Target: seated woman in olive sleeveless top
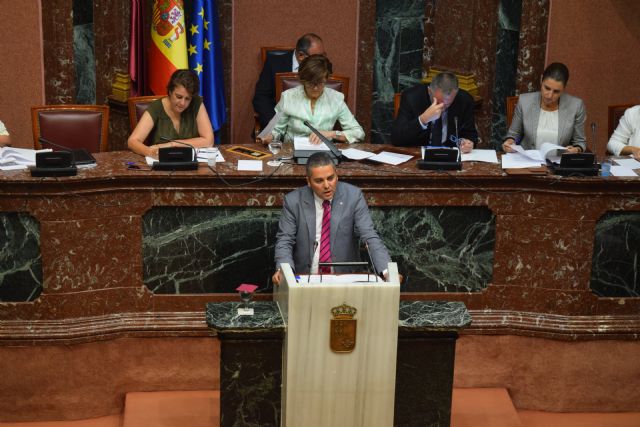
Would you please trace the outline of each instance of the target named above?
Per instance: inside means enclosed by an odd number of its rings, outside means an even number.
[[[161,138],[180,141],[196,148],[212,147],[214,142],[214,135],[210,120],[199,93],[199,80],[195,72],[188,70],[177,70],[172,75],[167,86],[168,96],[152,102],[139,121],[128,140],[128,148],[138,154],[152,157],[158,159],[158,148],[184,146],[177,142],[164,142]],[[151,146],[145,145],[145,141],[152,132]]]

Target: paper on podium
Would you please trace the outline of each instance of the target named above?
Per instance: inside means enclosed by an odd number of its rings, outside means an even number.
[[[374,156],[376,154],[371,152],[370,152],[353,148],[348,148],[350,149],[345,149],[341,150],[342,154],[349,159],[354,160],[360,160],[369,158]]]
[[[367,283],[384,282],[381,278],[374,274],[343,274],[339,275],[327,274],[321,275],[303,275],[297,276],[298,280],[298,283],[334,283],[338,284],[353,283]]]

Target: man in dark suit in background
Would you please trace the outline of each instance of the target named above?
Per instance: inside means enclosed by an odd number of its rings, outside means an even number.
[[[444,72],[435,76],[429,85],[420,84],[403,91],[397,117],[393,123],[392,136],[392,144],[399,146],[436,146],[455,147],[456,143],[452,140],[451,136],[460,137],[460,148],[463,153],[471,152],[478,139],[474,116],[474,102],[472,96],[463,89],[459,89],[457,77],[453,73]],[[456,120],[458,131],[456,136]]]
[[[367,244],[377,274],[386,276],[390,256],[383,242],[376,232],[365,200],[361,190],[350,184],[338,182],[338,176],[332,158],[325,152],[318,152],[309,157],[307,168],[307,186],[301,187],[289,193],[285,197],[276,238],[275,252],[276,270],[272,278],[274,284],[279,285],[282,279],[280,267],[282,263],[289,263],[296,273],[314,273],[328,267],[318,267],[318,262],[340,262],[360,260],[359,246],[361,241]]]
[[[264,128],[275,114],[275,74],[285,72],[297,72],[299,64],[303,60],[308,56],[316,54],[324,54],[324,48],[322,40],[318,35],[309,32],[298,39],[295,50],[290,54],[276,55],[268,55],[256,85],[255,92],[253,99],[253,107],[258,116],[260,127]]]

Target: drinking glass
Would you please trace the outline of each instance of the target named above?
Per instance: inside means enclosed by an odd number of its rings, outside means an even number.
[[[266,164],[273,167],[281,166],[281,161],[277,160],[274,156],[279,153],[282,148],[282,142],[280,141],[276,141],[274,140],[268,144],[269,151],[273,154],[274,158]]]

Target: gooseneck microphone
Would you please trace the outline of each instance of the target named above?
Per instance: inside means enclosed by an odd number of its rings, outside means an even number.
[[[51,146],[55,147],[67,152],[71,153],[72,162],[75,164],[75,158],[74,153],[72,149],[68,147],[60,145],[42,137],[37,138],[43,147],[45,144]]]
[[[341,159],[342,155],[340,151],[333,143],[333,142],[326,137],[321,133],[306,120],[304,120],[303,123],[306,126],[329,148],[338,161]]]

